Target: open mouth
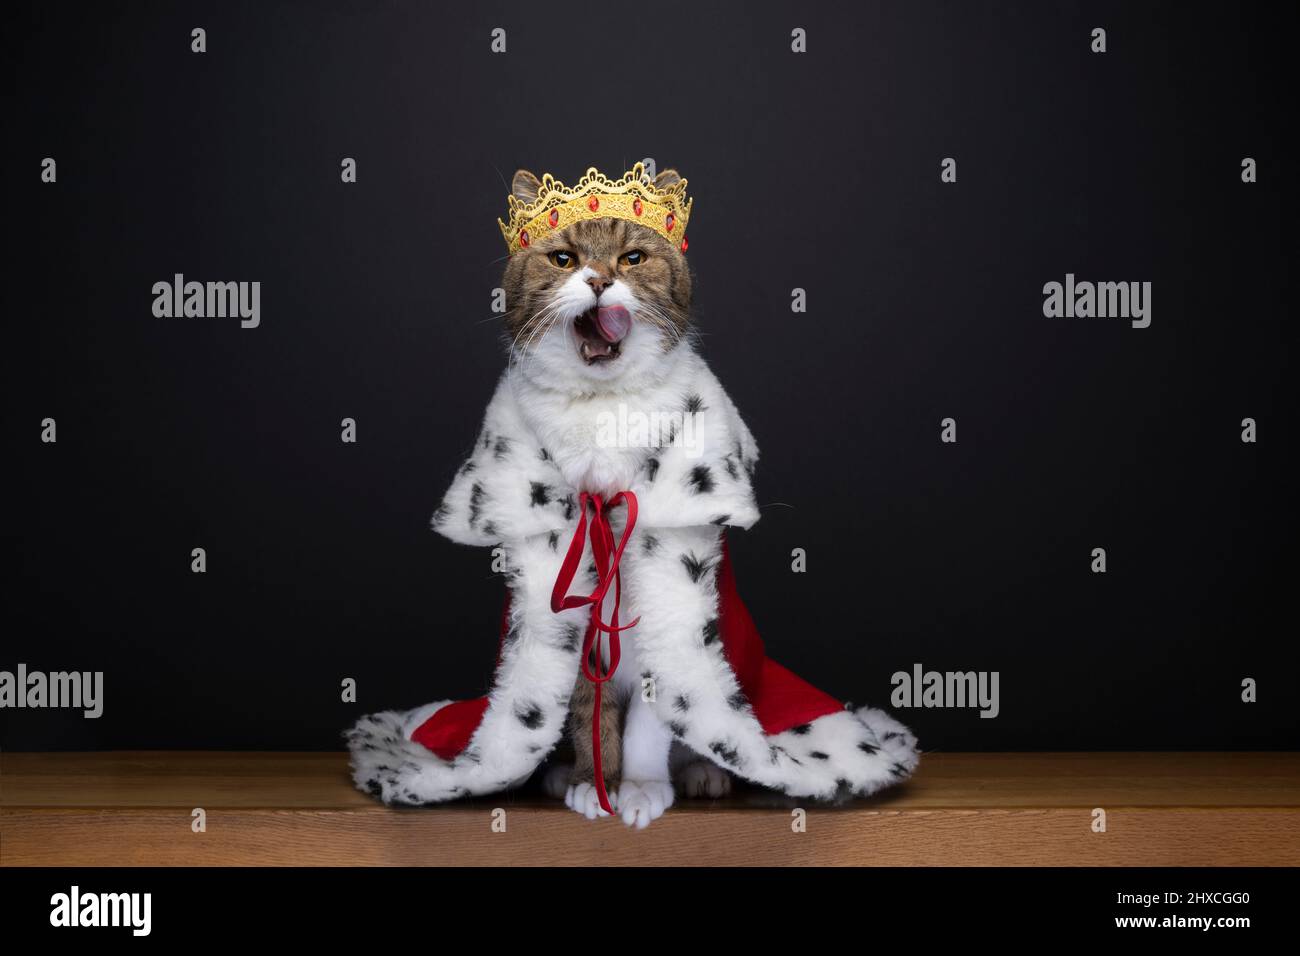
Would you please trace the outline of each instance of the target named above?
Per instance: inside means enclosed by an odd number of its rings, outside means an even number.
[[[631,316],[624,306],[603,306],[591,308],[576,318],[574,326],[578,339],[579,354],[588,365],[613,361],[619,356],[621,344],[631,329]]]

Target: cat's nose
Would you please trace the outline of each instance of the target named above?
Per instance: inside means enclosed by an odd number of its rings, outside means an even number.
[[[589,286],[598,297],[603,290],[609,286],[612,282],[611,278],[597,273],[588,277],[586,281]]]

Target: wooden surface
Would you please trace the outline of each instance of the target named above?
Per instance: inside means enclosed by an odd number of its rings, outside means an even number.
[[[344,756],[338,753],[114,753],[0,754],[0,865],[414,865],[664,865],[1300,865],[1300,753],[927,754],[915,779],[877,799],[830,808],[749,790],[722,801],[682,800],[645,831],[631,831],[616,820],[589,821],[528,790],[424,809],[387,809],[351,787]],[[194,808],[206,810],[206,833],[191,832]],[[1106,810],[1106,833],[1092,832],[1093,808]],[[806,810],[806,833],[791,830],[795,807]],[[492,831],[497,810],[504,810],[505,832]]]

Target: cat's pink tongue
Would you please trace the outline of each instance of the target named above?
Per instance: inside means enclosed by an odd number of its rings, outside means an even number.
[[[623,306],[598,307],[596,314],[596,326],[601,336],[609,343],[617,343],[626,337],[631,327],[630,312]]]

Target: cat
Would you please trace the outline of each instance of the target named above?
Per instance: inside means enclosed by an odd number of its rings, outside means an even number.
[[[677,794],[721,796],[735,777],[790,796],[832,801],[871,794],[909,778],[920,758],[915,736],[883,710],[843,703],[770,659],[737,591],[726,538],[730,529],[749,530],[761,517],[752,482],[760,449],[735,404],[696,349],[685,231],[691,213],[684,179],[667,169],[650,182],[640,163],[615,183],[591,167],[575,192],[522,170],[515,174],[503,236],[511,252],[504,271],[506,367],[488,404],[477,438],[430,521],[434,530],[460,545],[499,548],[508,591],[492,684],[486,695],[364,715],[348,733],[354,784],[390,805],[423,805],[512,789],[532,778],[568,732],[574,762],[542,773],[545,787],[585,817],[615,812],[630,826],[644,827],[667,811]],[[620,661],[581,661],[583,651],[611,654],[621,645]],[[595,666],[613,679],[596,686],[586,676]]]
[[[510,257],[504,273],[506,339],[525,417],[572,488],[608,496],[630,486],[651,450],[599,441],[599,421],[620,411],[648,414],[675,407],[681,401],[672,374],[683,353],[694,348],[691,275],[681,248],[648,228],[620,218],[582,220],[539,239]],[[603,780],[612,807],[629,826],[643,827],[663,814],[675,798],[673,779],[685,795],[719,797],[731,791],[727,772],[674,742],[670,730],[645,702],[633,628],[621,634],[621,661],[602,699],[601,732]],[[544,787],[553,796],[563,795],[567,806],[590,819],[603,815],[594,784],[594,747],[591,728],[596,692],[580,671],[573,691],[566,729],[574,751],[573,766],[555,765],[545,772]],[[534,202],[541,183],[530,171],[515,172],[510,191],[522,203]],[[652,180],[660,191],[681,180],[675,169],[665,169]]]

